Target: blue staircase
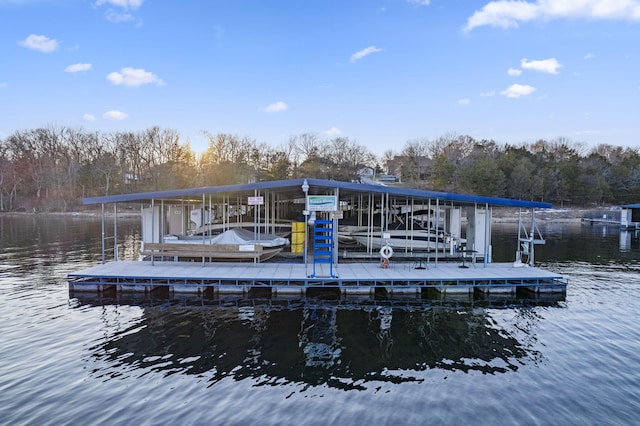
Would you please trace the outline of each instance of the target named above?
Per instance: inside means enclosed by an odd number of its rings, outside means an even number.
[[[319,277],[316,273],[316,264],[329,264],[330,278],[337,278],[333,272],[333,248],[334,244],[333,237],[333,220],[320,220],[316,219],[313,230],[313,272],[310,278]]]

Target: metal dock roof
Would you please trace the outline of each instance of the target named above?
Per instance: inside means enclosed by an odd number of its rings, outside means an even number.
[[[336,189],[340,190],[341,195],[347,195],[361,193],[386,194],[399,197],[412,197],[418,200],[436,199],[461,204],[487,204],[493,206],[501,206],[527,208],[551,208],[551,203],[546,203],[512,199],[443,192],[379,185],[308,178],[300,178],[296,179],[272,181],[243,184],[216,186],[149,192],[83,198],[83,204],[100,204],[149,200],[186,199],[196,200],[200,195],[222,195],[232,193],[242,196],[253,196],[256,191],[271,190],[293,197],[302,197],[302,185],[306,181],[309,186],[309,195],[324,194],[331,190]]]

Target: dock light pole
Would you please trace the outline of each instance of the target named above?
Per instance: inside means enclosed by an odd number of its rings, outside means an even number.
[[[303,259],[305,266],[305,273],[307,266],[307,256],[308,246],[307,248],[308,240],[308,218],[309,214],[308,205],[308,199],[307,197],[309,189],[309,185],[306,178],[305,178],[301,187],[302,190],[305,196],[305,209],[303,213],[305,220],[304,227],[305,225],[305,235],[304,246]]]

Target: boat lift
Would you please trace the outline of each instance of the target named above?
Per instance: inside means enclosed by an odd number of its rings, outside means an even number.
[[[546,242],[541,233],[535,221],[535,213],[533,209],[530,209],[531,215],[531,219],[529,229],[528,229],[522,217],[522,210],[518,210],[518,249],[516,252],[516,258],[514,264],[515,266],[523,265],[534,266],[535,256],[535,245],[544,245]]]

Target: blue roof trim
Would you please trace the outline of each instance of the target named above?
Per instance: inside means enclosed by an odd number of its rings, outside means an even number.
[[[620,207],[625,208],[629,208],[633,209],[636,208],[640,208],[640,204],[629,204],[627,205],[623,205]]]
[[[307,179],[309,184],[318,186],[333,187],[362,192],[387,193],[393,195],[413,197],[426,199],[431,198],[470,204],[485,204],[507,206],[531,208],[552,208],[551,203],[537,202],[494,197],[480,196],[465,194],[449,193],[425,190],[391,187],[379,185],[365,184],[346,182],[340,182],[316,179]]]
[[[149,192],[135,193],[83,198],[83,204],[93,204],[110,203],[132,201],[138,201],[154,199],[161,199],[198,196],[205,194],[226,193],[265,189],[275,189],[279,188],[301,186],[304,179],[296,179],[292,180],[285,180],[261,182],[246,184],[238,184],[218,186],[200,187],[184,189]]]
[[[411,197],[422,199],[436,199],[466,204],[485,204],[497,206],[507,206],[511,207],[547,209],[553,207],[550,203],[527,201],[503,198],[451,193],[405,188],[392,187],[388,186],[307,178],[310,187],[335,188],[348,191],[372,193]],[[206,194],[216,194],[240,192],[268,189],[300,188],[300,196],[303,196],[301,187],[305,178],[295,179],[219,186],[215,186],[163,191],[84,198],[83,204],[95,204],[125,202],[199,196]]]

